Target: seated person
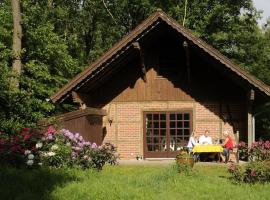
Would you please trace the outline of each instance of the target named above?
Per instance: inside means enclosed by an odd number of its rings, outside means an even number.
[[[209,135],[209,131],[207,129],[204,134],[200,136],[199,140],[199,144],[212,144],[212,139]]]
[[[197,143],[195,137],[194,138],[195,131],[193,131],[190,136],[187,147],[189,152],[190,153],[191,153],[193,148]]]
[[[224,132],[225,140],[222,146],[224,147],[223,153],[222,154],[225,158],[225,163],[227,163],[229,158],[229,153],[230,153],[229,151],[233,149],[233,141],[228,132],[226,131]]]

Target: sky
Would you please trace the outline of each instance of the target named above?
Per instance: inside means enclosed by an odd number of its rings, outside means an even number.
[[[255,6],[258,10],[262,10],[263,12],[262,17],[263,15],[263,17],[259,22],[261,25],[265,23],[268,17],[270,17],[270,0],[253,0]]]

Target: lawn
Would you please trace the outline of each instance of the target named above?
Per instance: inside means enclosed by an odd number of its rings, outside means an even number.
[[[225,166],[213,165],[197,164],[192,173],[188,175],[178,174],[174,166],[107,166],[103,171],[99,172],[89,170],[83,171],[78,169],[44,170],[18,170],[14,169],[0,168],[0,199],[7,200],[25,199],[29,200],[34,199],[58,199],[62,200],[75,199],[83,200],[87,199],[91,200],[100,199],[108,200],[113,199],[145,199],[149,200],[154,199],[216,199],[214,200],[231,199],[244,200],[248,199],[257,200],[270,199],[270,184],[261,185],[257,184],[251,186],[245,184],[235,185],[228,179],[229,175]]]

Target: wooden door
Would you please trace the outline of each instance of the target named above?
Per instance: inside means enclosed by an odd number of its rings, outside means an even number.
[[[192,116],[190,111],[183,111],[179,112],[145,112],[144,115],[144,158],[172,158],[176,156],[179,148],[187,145],[188,140],[192,129]]]

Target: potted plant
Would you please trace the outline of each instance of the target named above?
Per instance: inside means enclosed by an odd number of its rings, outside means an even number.
[[[187,150],[186,149],[182,149],[178,152],[180,153],[176,156],[176,161],[178,165],[183,165],[190,166],[192,168],[194,165],[194,159],[192,154],[189,154]]]

